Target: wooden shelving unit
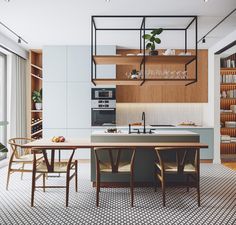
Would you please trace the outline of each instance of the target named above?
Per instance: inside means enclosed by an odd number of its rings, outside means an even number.
[[[152,79],[148,78],[144,79],[121,79],[117,78],[111,79],[95,78],[97,79],[93,79],[94,84],[99,85],[134,85],[138,86],[143,84],[148,85],[186,85],[191,83],[195,81],[195,79]],[[108,65],[113,64],[118,66],[123,65],[135,66],[140,65],[144,62],[144,56],[134,56],[114,55],[102,55],[98,56],[93,56],[93,60],[96,65]],[[145,55],[145,62],[146,66],[153,65],[174,64],[172,65],[178,64],[185,65],[190,63],[196,59],[196,56],[192,55],[186,56],[173,55],[167,56],[162,55],[154,56],[149,56]]]
[[[37,139],[42,138],[43,133],[43,129],[42,124],[43,120],[42,116],[43,110],[36,110],[35,105],[35,104],[32,100],[32,92],[35,90],[39,91],[42,87],[43,76],[42,59],[42,50],[38,50],[32,49],[31,51],[30,49],[29,66],[29,98],[28,100],[29,104],[28,110],[29,108],[28,125],[28,136],[31,138],[35,138]]]
[[[236,105],[236,81],[233,76],[236,76],[236,68],[221,68],[220,73],[221,76],[225,76],[226,77],[222,77],[221,81],[222,81],[220,86],[221,96],[224,91],[227,95],[226,99],[222,97],[220,100],[220,104],[221,110],[230,110],[230,106],[232,105]],[[221,112],[220,118],[221,122],[221,135],[227,135],[231,137],[236,137],[236,127],[225,127],[225,122],[230,121],[236,121],[236,113],[232,112]],[[221,156],[223,160],[226,159],[228,160],[230,158],[231,154],[232,156],[236,154],[236,143],[231,141],[232,142],[228,143],[221,142],[220,149],[221,147]],[[235,90],[235,94],[233,93],[233,96],[229,96],[228,92],[232,92]],[[233,80],[229,82],[227,79],[229,78]],[[224,83],[224,78],[228,81]]]

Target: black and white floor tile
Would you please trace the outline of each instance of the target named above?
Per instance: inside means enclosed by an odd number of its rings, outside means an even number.
[[[236,171],[231,170],[221,165],[205,164],[201,165],[201,207],[197,207],[196,194],[195,188],[191,188],[188,194],[185,188],[167,188],[167,207],[163,208],[162,205],[161,190],[160,189],[155,193],[152,188],[135,188],[135,205],[132,209],[130,206],[130,197],[128,188],[106,188],[101,190],[100,201],[100,207],[96,209],[95,202],[95,189],[91,187],[89,165],[82,163],[79,167],[79,192],[75,193],[74,188],[74,184],[71,185],[69,207],[65,209],[65,189],[47,189],[45,194],[40,190],[36,191],[34,208],[30,208],[31,184],[31,176],[26,174],[21,182],[19,174],[13,174],[11,178],[9,191],[5,191],[6,168],[0,170],[0,224],[83,224],[157,224],[166,225],[173,224],[182,225],[219,224],[236,225]],[[66,179],[62,178],[51,178],[47,181],[55,185],[64,183]]]

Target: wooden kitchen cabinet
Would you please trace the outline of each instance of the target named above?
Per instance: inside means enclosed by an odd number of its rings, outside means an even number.
[[[182,85],[149,85],[144,83],[142,86],[138,86],[118,85],[116,88],[117,103],[174,103],[178,102],[181,103],[190,102],[199,103],[208,102],[208,50],[198,50],[198,82],[188,86]],[[125,74],[133,69],[141,70],[138,65],[117,65],[116,69],[117,73],[117,78],[120,79],[124,78]],[[153,66],[146,69],[162,69],[164,68],[172,70],[182,70],[179,65],[157,65],[159,66],[151,65]],[[195,64],[194,62],[188,66],[188,73],[190,77],[194,76],[195,70]],[[137,53],[137,50],[117,50],[117,54],[124,54],[133,52]],[[178,52],[183,50],[181,50],[175,52],[178,54]]]

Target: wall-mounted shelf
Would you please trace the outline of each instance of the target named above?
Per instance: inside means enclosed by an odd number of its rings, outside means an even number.
[[[94,85],[99,85],[97,84],[106,85],[141,85],[145,84],[150,85],[171,85],[169,84],[178,85],[184,85],[186,86],[197,82],[198,78],[198,66],[197,27],[198,25],[197,20],[197,16],[189,16],[191,15],[183,16],[170,15],[156,16],[134,16],[130,15],[126,16],[125,15],[115,16],[104,16],[100,15],[91,17],[92,24],[91,25],[91,80]],[[156,20],[163,18],[173,20],[172,22],[176,22],[178,19],[185,20],[184,26],[182,22],[178,25],[181,27],[170,27],[169,24],[162,26],[163,32],[177,31],[184,32],[183,38],[184,50],[181,54],[171,55],[164,55],[162,54],[153,56],[148,54],[145,48],[145,39],[141,37],[149,32],[160,27],[152,27]],[[133,54],[132,52],[128,55],[101,55],[97,54],[97,31],[111,31],[115,33],[115,31],[140,31],[138,36],[139,40],[139,53]],[[105,79],[101,76],[97,76],[97,65],[112,65],[126,65],[135,66],[139,65],[142,76],[142,81],[121,80],[120,78],[116,77],[116,79]],[[188,67],[192,62],[195,62],[194,66],[195,70],[194,76],[188,77],[189,80],[185,79],[169,79],[171,78],[163,79],[149,79],[146,75],[147,71],[145,67],[149,65],[152,66],[156,66],[160,65],[163,66],[168,65],[171,69],[173,65],[181,65],[183,71],[187,71]],[[194,54],[189,55],[188,48],[188,33],[191,29],[194,33]],[[127,21],[130,19],[137,22],[135,26],[128,28],[124,23],[124,28],[122,24],[117,27],[117,23],[121,23],[121,18],[125,18]],[[112,27],[100,27],[102,23],[98,22],[100,20],[117,21],[116,26]],[[194,29],[191,28],[194,24]]]

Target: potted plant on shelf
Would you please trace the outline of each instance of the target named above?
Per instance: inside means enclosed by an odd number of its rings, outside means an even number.
[[[134,68],[131,72],[131,76],[130,74],[131,79],[138,79],[139,77],[139,71],[138,71],[135,69]]]
[[[37,110],[41,110],[42,108],[42,89],[39,90],[41,91],[34,90],[32,94],[32,99],[35,104],[35,109]]]
[[[158,55],[158,51],[156,49],[156,44],[160,44],[161,43],[161,39],[157,37],[158,35],[162,33],[163,29],[161,28],[153,30],[152,30],[150,34],[147,34],[143,35],[143,37],[146,41],[146,49],[151,51],[148,53],[153,56]]]

